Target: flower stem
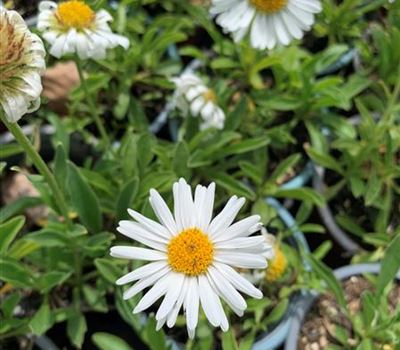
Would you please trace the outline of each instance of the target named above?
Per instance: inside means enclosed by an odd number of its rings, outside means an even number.
[[[89,109],[102,139],[106,147],[110,146],[110,141],[107,133],[101,120],[99,116],[98,110],[92,97],[89,92],[88,86],[83,73],[82,61],[77,57],[75,61],[77,66],[81,84],[88,103]]]
[[[24,150],[34,164],[37,169],[47,182],[53,194],[60,213],[64,218],[70,228],[72,226],[72,222],[69,217],[68,212],[68,208],[66,202],[62,193],[52,173],[41,157],[32,144],[25,135],[20,127],[17,123],[13,123],[9,122],[0,110],[0,116],[1,120],[12,134]]]

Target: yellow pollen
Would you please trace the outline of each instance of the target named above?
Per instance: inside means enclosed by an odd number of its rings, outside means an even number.
[[[278,245],[274,245],[275,256],[273,260],[269,262],[268,268],[267,268],[265,277],[267,281],[272,282],[274,282],[281,278],[285,271],[286,271],[287,265],[287,261],[285,256],[282,251]]]
[[[213,260],[214,254],[214,247],[207,235],[197,228],[190,228],[181,232],[169,242],[167,250],[168,262],[171,267],[175,272],[179,272],[191,276],[196,276],[205,273]]]
[[[68,29],[70,28],[81,29],[90,27],[95,18],[95,14],[93,10],[87,5],[82,1],[73,0],[69,1],[63,2],[58,5],[56,17],[62,26]]]
[[[269,14],[274,13],[279,11],[287,5],[288,0],[250,0],[250,3],[258,10],[265,13]]]
[[[210,101],[215,103],[216,101],[216,95],[213,90],[209,89],[202,94],[202,95],[204,99],[208,102]]]

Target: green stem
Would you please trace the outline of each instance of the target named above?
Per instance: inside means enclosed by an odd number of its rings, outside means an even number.
[[[66,202],[62,193],[52,173],[41,157],[32,144],[25,135],[20,127],[17,123],[13,123],[9,122],[0,110],[0,116],[2,121],[8,129],[14,136],[17,141],[22,147],[31,160],[34,164],[37,169],[47,182],[50,187],[54,197],[57,205],[61,214],[64,218],[70,228],[72,226],[72,222],[69,217],[68,212],[68,208]]]
[[[88,86],[83,73],[82,61],[77,57],[76,59],[76,63],[81,83],[85,95],[87,100],[90,112],[93,118],[99,132],[104,143],[106,147],[110,146],[110,141],[107,133],[101,120],[99,116],[98,109],[92,97],[89,92]]]

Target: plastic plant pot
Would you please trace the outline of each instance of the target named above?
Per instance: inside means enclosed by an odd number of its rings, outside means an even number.
[[[285,343],[285,350],[296,350],[300,333],[301,328],[306,316],[308,312],[319,295],[309,291],[303,299],[301,303],[298,304],[298,308],[295,313],[290,320],[290,324],[289,331],[287,335],[287,339]],[[381,267],[381,263],[367,263],[365,264],[358,264],[345,266],[334,270],[334,274],[336,278],[340,281],[347,279],[352,276],[361,275],[367,273],[375,274],[379,274]],[[396,280],[400,281],[400,272],[398,272],[396,276]]]

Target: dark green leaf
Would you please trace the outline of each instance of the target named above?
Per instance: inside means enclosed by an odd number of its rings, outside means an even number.
[[[77,167],[73,163],[69,162],[69,187],[71,200],[83,224],[89,228],[93,232],[97,232],[101,230],[102,224],[102,219],[99,202],[94,192],[82,176]]]
[[[101,350],[132,350],[132,348],[122,339],[114,335],[107,333],[101,332],[99,332],[92,335],[92,340],[95,345]]]
[[[25,217],[23,216],[18,216],[2,224],[0,224],[0,253],[4,254],[16,236],[23,226],[25,222]]]

